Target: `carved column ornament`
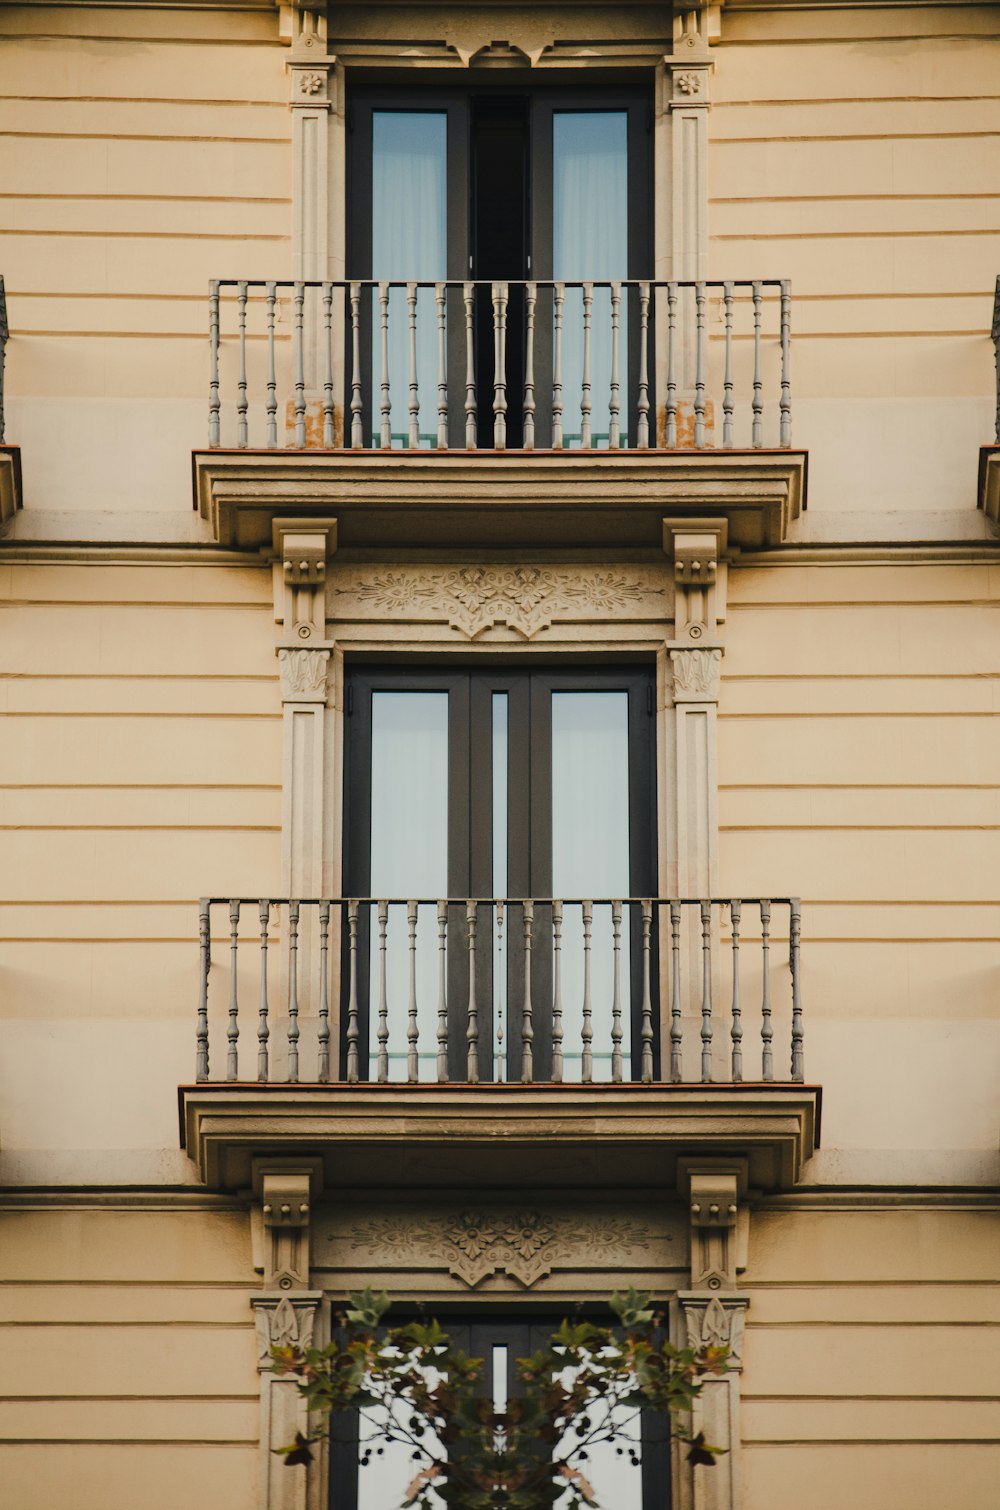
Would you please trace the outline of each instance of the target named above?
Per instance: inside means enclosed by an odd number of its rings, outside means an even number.
[[[262,1270],[264,1288],[280,1292],[294,1292],[308,1289],[310,1281],[310,1230],[314,1189],[320,1182],[319,1161],[254,1160],[254,1188],[259,1197],[261,1245],[257,1257],[257,1267]]]
[[[747,1189],[747,1163],[742,1159],[701,1161],[682,1159],[679,1164],[679,1178],[682,1190],[687,1196],[691,1228],[691,1291],[714,1292],[735,1290],[737,1283],[737,1271],[745,1265],[746,1214],[741,1215],[740,1201]]]
[[[294,1296],[264,1293],[251,1296],[256,1331],[261,1408],[260,1460],[258,1510],[323,1510],[326,1479],[327,1454],[325,1441],[314,1444],[312,1463],[290,1470],[276,1450],[295,1441],[297,1434],[308,1432],[308,1415],[294,1375],[278,1377],[271,1372],[271,1348],[290,1345],[305,1348],[325,1342],[324,1297],[321,1291],[298,1291]]]
[[[663,520],[663,549],[672,562],[675,588],[674,639],[679,644],[695,644],[716,639],[726,616],[727,566],[724,558],[728,539],[728,519],[668,519]]]
[[[279,519],[273,522],[272,537],[275,555],[275,619],[283,626],[287,639],[302,645],[324,641],[326,622],[326,590],[327,562],[337,548],[337,520]]]

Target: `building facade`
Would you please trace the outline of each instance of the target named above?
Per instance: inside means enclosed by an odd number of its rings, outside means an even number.
[[[302,1424],[294,1383],[269,1374],[272,1343],[323,1339],[346,1291],[368,1282],[432,1311],[503,1365],[560,1316],[633,1281],[664,1303],[677,1341],[726,1343],[733,1368],[706,1387],[696,1424],[728,1451],[713,1469],[693,1469],[678,1445],[646,1443],[639,1470],[594,1465],[609,1510],[994,1506],[1000,1466],[1000,1071],[998,1067],[1000,454],[994,285],[1000,266],[1000,8],[985,4],[499,4],[33,3],[0,5],[4,314],[0,441],[3,890],[0,900],[0,1503],[37,1510],[390,1510],[406,1465],[358,1470],[351,1436],[291,1470],[272,1454]]]

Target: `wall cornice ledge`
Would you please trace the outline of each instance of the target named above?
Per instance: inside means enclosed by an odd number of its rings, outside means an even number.
[[[181,1138],[202,1179],[213,1189],[236,1191],[249,1186],[253,1157],[319,1157],[328,1189],[438,1185],[446,1168],[449,1186],[519,1185],[589,1188],[622,1184],[660,1190],[676,1188],[680,1159],[733,1156],[747,1160],[750,1186],[765,1193],[793,1188],[819,1142],[821,1088],[802,1084],[676,1085],[400,1085],[346,1084],[319,1086],[200,1083],[179,1087]]]
[[[273,521],[287,515],[337,517],[339,547],[379,548],[528,546],[537,547],[644,547],[661,550],[663,519],[672,515],[728,519],[730,548],[753,550],[781,545],[805,505],[807,457],[805,452],[761,451],[530,453],[442,451],[402,452],[263,452],[211,450],[193,454],[194,503],[221,547],[255,551],[270,545]]]

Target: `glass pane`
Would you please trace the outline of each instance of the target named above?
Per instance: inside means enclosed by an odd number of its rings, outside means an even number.
[[[626,111],[558,111],[553,116],[553,272],[555,279],[621,279],[628,274],[628,116]],[[595,446],[608,445],[612,359],[611,303],[609,290],[595,290],[591,326],[591,401],[592,441]],[[581,441],[581,398],[583,374],[583,298],[581,290],[566,291],[562,356],[565,445],[578,446]],[[628,427],[626,300],[622,301],[619,355],[619,397],[622,428],[621,444],[625,444]]]
[[[640,1412],[628,1407],[615,1406],[610,1416],[619,1434],[617,1442],[598,1441],[587,1446],[587,1460],[580,1465],[584,1475],[594,1490],[594,1498],[600,1506],[615,1510],[643,1510],[641,1460],[642,1456]],[[568,1487],[555,1503],[553,1510],[565,1510],[577,1501],[575,1490]],[[565,1388],[571,1388],[578,1369],[566,1368],[558,1376]],[[603,1421],[603,1412],[598,1405],[598,1420]]]
[[[623,692],[557,692],[552,695],[552,829],[553,893],[556,898],[626,898],[629,894],[628,693]],[[591,950],[592,1046],[594,1079],[610,1079],[614,957],[611,906],[601,904],[594,909]],[[567,1079],[580,1078],[583,1019],[584,961],[582,908],[564,907],[562,982],[565,1071]],[[622,1017],[622,1053],[626,1067],[630,1057],[629,918],[624,911],[621,932],[620,979]]]
[[[392,1440],[386,1432],[377,1429],[362,1410],[359,1427],[359,1460],[357,1510],[393,1510],[405,1501],[407,1487],[422,1464],[414,1463],[412,1446],[405,1440],[409,1411],[403,1401],[394,1407],[397,1431],[402,1440]],[[430,1389],[434,1389],[443,1377],[434,1367],[425,1367],[421,1371]],[[424,1491],[427,1505],[444,1510],[444,1502],[434,1489]],[[424,1439],[428,1452],[440,1457],[444,1451],[435,1435]]]
[[[446,211],[447,115],[442,111],[374,111],[373,116],[372,173],[372,275],[375,279],[430,280],[444,279],[447,269]],[[436,445],[437,405],[437,316],[434,289],[420,289],[417,298],[417,369],[420,445]],[[391,291],[389,309],[389,390],[393,446],[407,446],[409,421],[409,313],[405,288]],[[381,337],[380,312],[376,296],[373,311],[372,423],[374,444],[378,445],[381,392]]]
[[[448,893],[448,693],[443,692],[375,692],[372,696],[371,813],[371,892],[375,898],[445,898]],[[409,982],[409,935],[406,905],[396,905],[389,908],[386,948],[386,989],[389,1035],[389,1080],[406,1080]],[[437,908],[431,904],[418,909],[416,965],[418,1044],[421,1080],[436,1077],[437,985]],[[375,1078],[380,967],[377,917],[371,918],[369,1074]]]

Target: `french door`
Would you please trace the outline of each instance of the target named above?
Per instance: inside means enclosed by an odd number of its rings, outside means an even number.
[[[447,1079],[467,1080],[472,1038],[475,1074],[480,1080],[524,1078],[525,979],[530,983],[531,1079],[550,1080],[557,1054],[563,1078],[612,1078],[615,1031],[625,1080],[637,1072],[642,987],[639,908],[625,906],[615,932],[613,902],[653,894],[655,813],[651,668],[588,670],[453,670],[430,672],[359,668],[348,675],[345,893],[372,900],[359,913],[359,1017],[362,1078],[439,1079],[446,1035]],[[554,942],[559,943],[559,1017],[553,1021]],[[446,918],[438,919],[439,899],[451,899]],[[617,970],[619,1022],[612,1020]],[[411,920],[405,899],[421,902]]]
[[[638,1418],[622,1415],[622,1453],[609,1443],[594,1445],[584,1469],[604,1510],[670,1510],[669,1429],[663,1415],[644,1410]],[[331,1418],[331,1476],[329,1510],[389,1510],[401,1502],[415,1469],[407,1446],[374,1438],[364,1419],[353,1413]],[[454,1345],[471,1357],[485,1359],[484,1393],[491,1394],[494,1408],[502,1411],[517,1392],[516,1360],[547,1346],[562,1317],[554,1316],[527,1319],[455,1321],[442,1317],[442,1323]],[[444,1502],[432,1493],[430,1502],[444,1510]],[[631,1462],[630,1447],[637,1461]]]
[[[446,88],[418,95],[358,90],[350,104],[350,276],[361,280],[486,280],[475,294],[476,419],[479,446],[494,445],[494,309],[489,281],[511,280],[505,316],[506,444],[517,449],[523,442],[521,401],[525,376],[525,280],[603,280],[650,276],[650,102],[646,91],[513,90],[494,87],[474,91]],[[581,444],[584,310],[582,289],[569,287],[560,311],[564,445]],[[439,349],[434,287],[421,287],[416,296],[416,366],[420,445],[436,445]],[[607,444],[612,366],[610,292],[597,288],[589,314],[593,445]],[[388,368],[393,444],[406,445],[410,314],[404,287],[391,290],[387,315]],[[464,445],[466,353],[462,289],[452,288],[447,305],[447,368],[458,381],[449,382],[449,444]],[[533,375],[540,396],[552,382],[553,292],[542,287],[534,310]],[[638,311],[626,299],[622,325],[628,352],[618,376],[625,445],[628,437],[629,392],[636,393]],[[379,415],[381,313],[373,293],[363,325],[366,364],[371,375],[369,413]],[[543,402],[536,413],[536,445],[549,445],[551,415]],[[378,432],[368,419],[368,443]]]

